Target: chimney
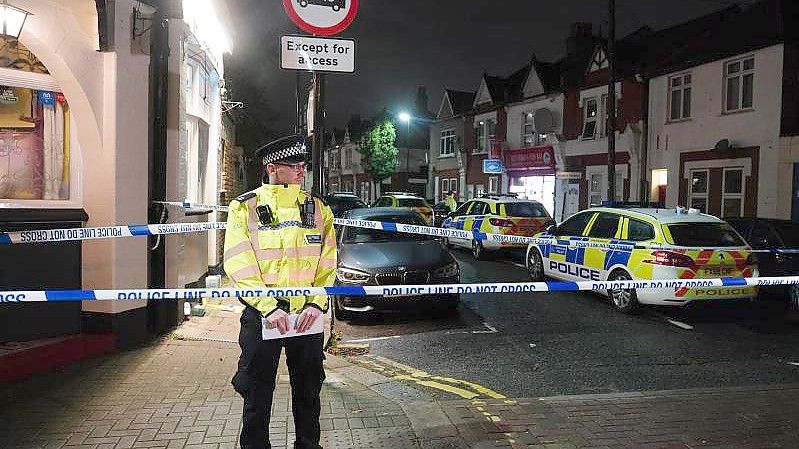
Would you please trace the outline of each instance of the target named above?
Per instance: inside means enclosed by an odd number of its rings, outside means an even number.
[[[417,90],[416,103],[415,107],[418,112],[425,115],[425,116],[429,114],[427,107],[428,107],[428,97],[426,91],[426,87],[420,86]]]
[[[568,59],[578,57],[586,51],[586,47],[591,51],[593,50],[592,27],[592,23],[588,22],[576,22],[571,25],[569,37],[567,39],[567,55]]]

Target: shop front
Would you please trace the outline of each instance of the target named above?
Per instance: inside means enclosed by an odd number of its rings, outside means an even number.
[[[508,192],[517,194],[521,198],[531,199],[540,202],[553,217],[555,212],[555,155],[553,146],[536,147],[504,150],[504,163],[508,178]]]

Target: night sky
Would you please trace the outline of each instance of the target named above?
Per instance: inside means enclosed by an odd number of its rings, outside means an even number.
[[[361,0],[356,18],[352,25],[336,37],[356,39],[356,74],[328,74],[327,107],[327,126],[342,127],[354,112],[366,118],[385,108],[397,111],[413,105],[418,85],[427,87],[430,109],[435,114],[440,104],[444,88],[477,91],[483,71],[493,75],[505,76],[528,63],[534,53],[539,60],[550,61],[563,56],[571,22],[592,22],[595,30],[607,31],[607,1],[601,0]],[[295,73],[279,69],[279,37],[286,34],[305,34],[288,19],[279,0],[233,0],[228,2],[234,23],[232,54],[226,60],[226,77],[233,100],[246,102],[245,118],[239,126],[239,141],[249,152],[255,141],[293,131],[295,112]],[[645,25],[658,30],[732,4],[724,0],[617,0],[617,38]],[[311,77],[305,73],[302,78],[305,84]]]

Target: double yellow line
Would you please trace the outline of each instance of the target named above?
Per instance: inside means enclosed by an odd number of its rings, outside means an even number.
[[[426,372],[378,355],[367,354],[351,360],[362,366],[396,380],[407,381],[438,390],[450,393],[468,400],[483,414],[488,421],[495,422],[501,421],[500,417],[487,411],[485,399],[492,399],[503,400],[504,404],[515,405],[516,401],[509,399],[500,393],[478,384],[457,378],[431,375]]]

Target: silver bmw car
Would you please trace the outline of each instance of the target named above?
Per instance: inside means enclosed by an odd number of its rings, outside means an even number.
[[[460,270],[457,262],[446,247],[439,241],[430,236],[410,234],[355,227],[341,227],[338,234],[338,261],[336,285],[351,286],[355,285],[442,284],[460,283]],[[338,319],[350,319],[354,314],[377,310],[399,310],[424,306],[430,307],[437,312],[453,312],[461,301],[458,294],[422,296],[380,296],[358,297],[337,296],[334,300],[334,311]],[[344,218],[409,224],[425,226],[425,222],[416,211],[405,208],[376,207],[365,209],[354,209],[347,212]]]

